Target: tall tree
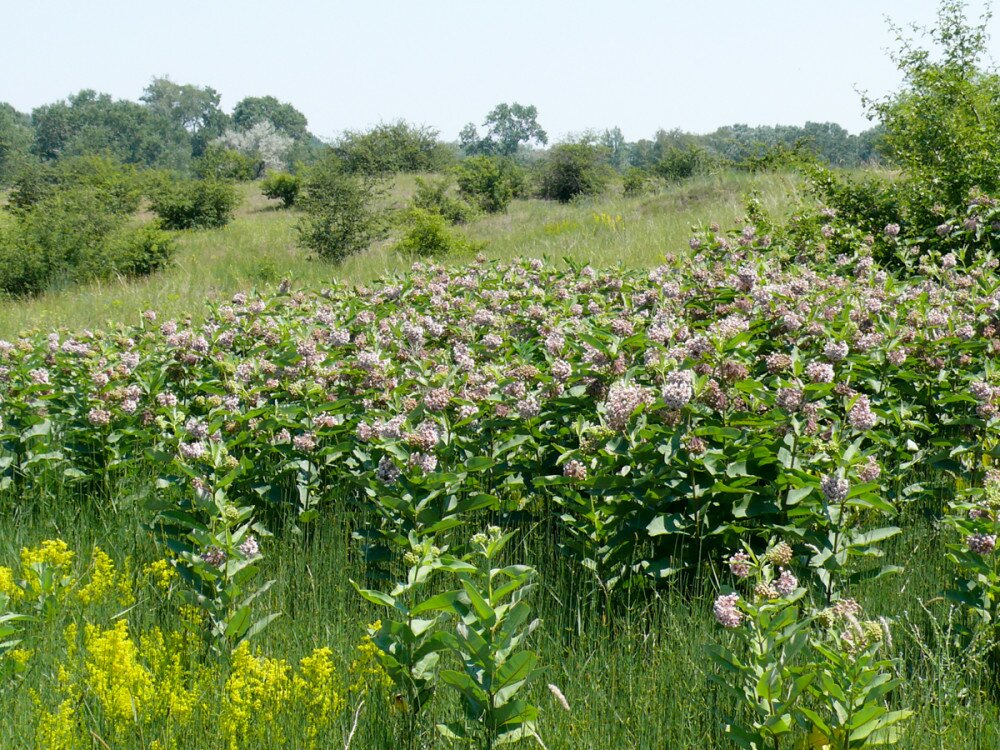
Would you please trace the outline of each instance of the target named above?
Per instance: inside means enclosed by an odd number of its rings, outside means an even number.
[[[6,103],[0,103],[0,187],[8,184],[16,172],[19,166],[28,155],[33,138],[32,134],[30,117],[17,111],[10,105]]]
[[[525,106],[515,102],[511,104],[504,103],[498,104],[486,117],[482,125],[486,128],[485,136],[480,137],[475,125],[470,123],[460,132],[460,145],[467,154],[476,155],[494,155],[511,157],[516,154],[520,146],[532,142],[542,145],[548,144],[548,137],[537,121],[538,112],[534,105]]]
[[[307,137],[307,119],[304,115],[290,104],[281,102],[273,96],[246,97],[237,104],[232,115],[233,123],[238,130],[245,131],[249,130],[255,125],[262,122],[269,122],[279,131],[297,141]]]
[[[165,117],[136,102],[112,99],[110,95],[87,89],[72,95],[66,100],[36,108],[32,113],[35,135],[33,150],[41,159],[50,160],[70,155],[103,154],[125,163],[185,169],[191,154],[190,136],[185,130]]]
[[[200,87],[190,84],[178,84],[164,76],[153,79],[145,89],[141,99],[151,111],[191,134],[193,155],[200,157],[211,140],[221,135],[225,128],[228,118],[219,108],[220,94],[210,86]]]

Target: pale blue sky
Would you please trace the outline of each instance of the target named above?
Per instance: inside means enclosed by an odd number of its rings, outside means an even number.
[[[210,85],[222,93],[227,112],[242,96],[270,94],[293,104],[308,116],[311,131],[324,138],[398,117],[438,128],[444,138],[455,139],[464,122],[480,120],[500,100],[537,105],[540,123],[556,138],[575,131],[619,125],[630,140],[648,136],[661,127],[703,132],[734,122],[800,124],[807,120],[839,122],[854,133],[868,127],[855,86],[877,93],[892,91],[900,79],[885,50],[893,43],[884,15],[900,23],[933,21],[938,3],[928,0],[826,0],[720,0],[696,3],[673,0],[493,0],[369,0],[365,2],[229,0],[0,0],[0,99],[25,112],[86,87],[136,100],[151,77],[166,74],[177,82]],[[1000,31],[993,22],[992,56],[1000,60]],[[982,0],[970,3],[971,16],[978,19]]]

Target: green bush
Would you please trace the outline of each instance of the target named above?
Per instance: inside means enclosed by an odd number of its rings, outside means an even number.
[[[935,222],[928,209],[940,204],[950,209],[964,204],[974,187],[993,195],[1000,192],[1000,74],[981,67],[981,62],[988,54],[986,27],[988,15],[977,25],[971,25],[965,17],[964,3],[959,0],[944,0],[939,9],[937,27],[930,29],[918,29],[938,50],[923,49],[895,28],[900,47],[891,57],[904,77],[902,89],[881,100],[866,98],[869,114],[884,125],[882,146],[892,161],[902,169],[912,191],[911,215],[922,222]]]
[[[657,175],[669,181],[678,181],[711,171],[713,161],[707,150],[691,145],[681,147],[671,146],[664,150],[659,161],[654,164],[652,168]]]
[[[509,159],[481,156],[474,156],[464,160],[454,169],[461,197],[480,210],[489,213],[497,213],[505,211],[514,197],[523,191],[526,180],[524,170]]]
[[[132,276],[148,275],[166,266],[172,257],[174,249],[174,239],[170,234],[152,225],[124,226],[111,233],[107,238],[88,259],[89,263],[82,266],[83,278],[100,278],[113,275]]]
[[[382,123],[365,132],[347,131],[335,147],[348,172],[372,175],[378,175],[402,172],[427,172],[440,171],[454,162],[455,155],[452,148],[438,140],[438,132],[432,128],[416,126],[401,120],[391,123]]]
[[[386,212],[380,205],[384,192],[383,184],[371,176],[355,175],[345,172],[340,158],[331,151],[309,170],[304,180],[299,204],[304,213],[297,227],[300,246],[315,252],[322,259],[338,262],[367,249],[373,241],[384,236],[387,228]]]
[[[650,181],[650,176],[645,170],[635,167],[631,167],[623,174],[623,190],[626,195],[632,196],[639,195],[647,191]]]
[[[202,179],[229,180],[239,182],[251,181],[260,177],[262,166],[261,160],[232,149],[212,143],[206,150],[202,157],[196,160],[194,167],[195,174]]]
[[[611,168],[606,164],[601,149],[588,144],[561,144],[553,147],[547,156],[541,172],[539,195],[546,199],[568,202],[578,196],[598,194],[604,190],[612,174]]]
[[[37,162],[27,162],[15,178],[9,197],[9,204],[14,211],[26,211],[59,192],[85,189],[94,191],[102,206],[114,213],[128,215],[137,211],[142,197],[142,179],[133,166],[121,164],[105,157],[92,155],[66,158],[53,165]]]
[[[31,209],[15,214],[15,221],[0,235],[0,291],[13,296],[33,295],[54,287],[98,278],[147,274],[164,266],[171,256],[173,245],[170,236],[154,227],[133,225],[128,217],[110,209],[103,194],[93,188],[61,190],[42,200]]]
[[[262,193],[268,198],[282,201],[282,205],[286,208],[292,207],[295,203],[301,189],[302,181],[300,177],[284,172],[272,172],[261,182]]]
[[[160,219],[163,228],[174,230],[224,227],[231,219],[234,211],[239,202],[239,196],[233,184],[225,181],[213,179],[195,180],[172,179],[155,191],[151,199],[151,209]]]
[[[475,208],[463,199],[450,196],[451,182],[446,178],[428,180],[416,178],[416,189],[412,201],[413,208],[420,209],[441,215],[447,221],[451,224],[459,224],[468,222],[476,213]]]
[[[444,216],[440,213],[420,208],[412,208],[404,215],[402,236],[395,246],[396,250],[404,254],[425,257],[434,257],[473,251],[479,248],[449,226]]]

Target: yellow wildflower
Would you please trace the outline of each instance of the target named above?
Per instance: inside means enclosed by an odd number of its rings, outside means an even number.
[[[272,723],[267,719],[277,715],[284,709],[292,694],[288,663],[282,660],[252,655],[248,642],[244,641],[233,651],[231,672],[225,684],[220,725],[230,750],[238,750],[242,745],[254,742],[265,744],[269,739],[272,744],[281,744],[284,739],[281,735],[271,736],[270,730]]]
[[[86,672],[86,688],[99,700],[106,718],[117,731],[123,731],[149,712],[155,698],[153,679],[148,669],[140,664],[136,647],[129,637],[126,620],[118,620],[112,628],[105,630],[87,624],[85,637],[87,656],[85,664]]]
[[[296,705],[305,712],[306,728],[306,736],[309,748],[315,748],[321,731],[333,722],[333,715],[343,710],[347,703],[336,690],[331,648],[316,648],[312,654],[301,659],[298,672],[293,679],[293,693]]]
[[[184,664],[185,653],[191,651],[190,644],[182,634],[172,633],[165,636],[159,628],[154,627],[140,639],[142,653],[155,681],[155,691],[158,699],[153,711],[156,715],[168,716],[175,725],[189,719],[197,705],[197,689],[196,680],[189,679],[190,675]]]
[[[115,589],[117,573],[113,562],[109,556],[99,548],[95,546],[93,553],[93,570],[89,583],[82,587],[77,593],[79,600],[85,605],[104,600]]]
[[[23,597],[23,591],[19,585],[15,582],[13,571],[10,567],[0,566],[0,595],[5,595],[12,601],[17,601]]]
[[[176,571],[167,559],[161,559],[148,564],[144,569],[144,573],[149,576],[154,586],[161,590],[165,591],[169,590],[170,586],[177,575]]]
[[[32,594],[34,598],[38,598],[44,593],[54,593],[42,591],[42,580],[32,566],[48,566],[62,573],[62,578],[56,578],[54,582],[57,588],[56,595],[63,593],[57,589],[64,590],[71,586],[73,582],[70,576],[74,553],[62,539],[44,541],[36,548],[22,548],[21,553],[22,573],[25,577],[27,584],[27,593]]]
[[[68,548],[67,543],[60,539],[54,540],[45,540],[37,548],[21,548],[21,563],[23,568],[28,568],[37,563],[44,563],[68,571],[72,563],[74,552]]]
[[[39,750],[78,750],[82,745],[79,727],[71,699],[65,699],[55,711],[42,711],[36,731],[36,745]]]
[[[7,656],[15,664],[15,671],[23,671],[27,664],[33,654],[32,650],[20,648],[15,648],[8,652]]]
[[[356,649],[358,656],[350,662],[349,673],[351,677],[351,683],[349,688],[352,693],[365,693],[373,689],[381,689],[386,690],[392,686],[392,680],[380,662],[381,651],[372,639],[372,634],[381,629],[382,621],[378,620],[368,626],[369,634],[364,635]]]

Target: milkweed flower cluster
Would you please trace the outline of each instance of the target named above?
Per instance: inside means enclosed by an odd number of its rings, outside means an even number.
[[[739,627],[743,623],[744,615],[738,607],[739,595],[735,593],[724,595],[720,595],[715,601],[713,609],[716,620],[724,627],[730,629]]]

